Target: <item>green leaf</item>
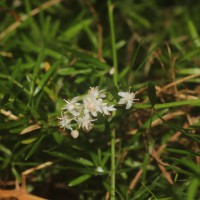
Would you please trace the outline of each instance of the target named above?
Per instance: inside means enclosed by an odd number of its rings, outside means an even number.
[[[190,172],[186,170],[184,170],[178,167],[174,166],[170,165],[172,166],[168,166],[167,169],[170,169],[180,174],[183,174],[188,176],[192,176],[193,174]],[[172,159],[170,158],[169,158],[170,160]]]
[[[110,157],[110,153],[105,153],[102,160],[101,161],[101,166],[104,167],[108,161]]]
[[[31,86],[31,94],[33,92],[35,84],[35,81],[38,75],[40,66],[44,57],[44,48],[43,48],[40,53],[38,57],[35,65],[34,68],[33,74],[33,78]]]
[[[57,132],[54,132],[52,135],[57,144],[61,144],[63,141],[64,140],[64,136],[61,134]]]
[[[74,38],[77,37],[77,36],[80,32],[82,30],[86,27],[88,27],[92,22],[92,20],[90,19],[84,19],[86,20],[81,20],[80,22],[75,24],[72,26],[68,28],[67,29],[67,30],[62,33],[62,34],[59,38],[59,40],[64,41],[69,41]]]
[[[74,179],[68,183],[68,186],[72,187],[78,185],[87,180],[92,176],[90,175],[83,175],[79,177]]]
[[[166,151],[180,154],[187,155],[200,156],[200,152],[195,152],[183,150],[170,148],[165,148]]]
[[[150,102],[152,106],[153,107],[156,103],[156,92],[155,85],[151,82],[149,82],[148,85],[148,97]]]
[[[143,173],[142,177],[143,183],[145,181],[147,172],[147,169],[149,162],[150,157],[149,154],[147,154],[144,156],[144,160],[142,165]]]
[[[182,68],[178,69],[178,73],[184,75],[185,75],[200,74],[200,68],[196,68],[192,67],[194,68]],[[199,51],[198,52],[199,54]]]
[[[36,139],[37,141],[37,137],[32,137],[34,138],[31,138],[21,141],[22,144],[28,144],[33,143]]]
[[[93,126],[93,130],[96,131],[101,132],[105,131],[105,124],[101,123],[103,124],[98,124]]]
[[[137,12],[129,12],[128,14],[132,19],[133,17],[133,20],[137,23],[138,23],[144,27],[144,28],[148,28],[151,27],[151,23],[147,20],[149,19],[147,19],[141,15],[136,13]]]
[[[19,179],[21,178],[19,173],[13,165],[11,168],[11,170],[13,174],[17,180],[21,180]]]
[[[96,154],[92,152],[90,152],[90,157],[92,158],[93,164],[94,162],[96,167],[97,166],[99,165],[98,157],[97,154]]]
[[[45,137],[47,135],[42,135],[33,145],[32,147],[25,158],[26,161],[36,152],[40,144]]]
[[[7,94],[4,95],[0,102],[0,107],[5,105],[9,100],[10,96],[11,95],[7,93]]]
[[[77,159],[73,157],[71,157],[68,155],[63,153],[57,152],[52,152],[44,151],[46,152],[50,155],[54,156],[54,157],[62,159],[71,161],[72,162],[80,164],[86,166],[94,166],[94,164],[90,161],[84,158],[79,158]]]
[[[85,53],[86,52],[82,52],[74,50],[67,48],[67,50],[74,54],[74,55],[82,61],[83,61],[89,64],[94,68],[102,70],[105,69],[110,69],[110,66],[107,64],[100,61],[96,58],[90,55]],[[79,61],[78,63],[80,63]],[[88,66],[87,67],[88,69]]]
[[[168,156],[169,161],[170,160],[176,161],[175,162],[180,164],[183,165],[189,169],[187,171],[196,175],[200,176],[200,167],[191,160],[185,158],[181,159],[178,159],[170,157],[170,159]]]
[[[195,99],[197,100],[188,100],[184,101],[170,102],[169,103],[157,104],[154,106],[155,110],[167,108],[174,107],[189,105],[196,106],[200,106],[200,99]],[[153,107],[149,104],[141,104],[138,103],[133,105],[135,107],[133,108],[144,109],[150,108]]]
[[[118,92],[119,91],[113,80],[109,78],[107,78],[106,81],[107,87],[108,89],[115,99],[119,99]]]
[[[6,154],[6,156],[11,156],[12,155],[12,151],[5,146],[1,144],[0,145],[0,152],[2,152]]]
[[[13,121],[9,121],[5,123],[1,122],[3,123],[0,123],[0,130],[3,129],[10,129],[16,127],[23,126],[26,122],[27,124],[27,119],[19,119],[21,120]]]
[[[93,162],[90,161],[84,158],[81,158],[77,159],[77,161],[78,162],[83,165],[86,166],[94,166]]]
[[[200,42],[197,28],[191,19],[187,19],[188,27],[189,30],[192,38],[194,40],[194,44],[198,47],[200,47]]]
[[[92,70],[90,69],[77,70],[71,67],[67,67],[69,68],[61,69],[58,71],[59,76],[60,75],[65,75],[63,76],[70,75],[85,74],[88,74],[92,72]]]
[[[50,69],[44,76],[36,88],[33,95],[35,96],[40,92],[51,77],[56,69],[60,63],[61,62],[60,60],[58,61],[53,65],[50,67]]]
[[[26,89],[24,88],[26,87],[19,82],[13,79],[13,77],[3,74],[0,74],[0,78],[9,80],[10,81],[18,87],[27,94],[30,95],[30,92]]]
[[[187,195],[187,200],[196,200],[197,198],[196,199],[197,196],[198,188],[200,184],[200,183],[199,179],[195,178],[193,179],[192,179],[189,185]]]

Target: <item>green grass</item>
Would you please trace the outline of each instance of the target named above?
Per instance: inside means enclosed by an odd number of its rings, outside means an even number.
[[[109,196],[114,183],[111,186],[111,173],[115,178],[115,199],[133,199],[144,200],[148,199],[167,200],[196,200],[200,198],[200,148],[200,138],[199,134],[200,126],[200,61],[199,16],[200,3],[195,0],[193,4],[188,1],[157,1],[153,0],[145,1],[116,0],[105,2],[87,0],[83,1],[49,1],[28,1],[30,0],[9,3],[4,0],[0,2],[0,17],[1,21],[0,32],[0,171],[0,188],[8,188],[6,183],[17,179],[21,185],[22,181],[21,173],[26,170],[52,160],[52,165],[33,172],[27,176],[27,187],[29,192],[52,199],[58,190],[67,199],[104,199]],[[80,135],[76,140],[71,137],[69,131],[60,129],[58,125],[58,118],[64,103],[62,99],[71,99],[76,96],[84,94],[89,88],[98,85],[103,89],[107,89],[110,101],[117,102],[120,98],[116,95],[120,91],[134,91],[138,99],[130,110],[125,110],[123,106],[116,106],[117,112],[107,120],[103,117],[99,117],[92,131],[88,133],[80,130]],[[115,134],[115,139],[111,141],[111,131]],[[113,13],[107,10],[114,4]],[[99,31],[99,26],[103,29],[103,35]],[[103,172],[97,171],[98,167],[102,168]],[[46,8],[40,6],[46,2]],[[157,156],[152,154],[155,150]],[[110,73],[114,68],[114,74]],[[62,186],[57,188],[56,184]],[[101,41],[103,45],[101,50]]]

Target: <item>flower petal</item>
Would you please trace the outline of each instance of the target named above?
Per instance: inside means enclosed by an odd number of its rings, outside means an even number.
[[[130,109],[133,103],[133,101],[128,101],[126,107],[126,109]]]
[[[121,98],[118,103],[119,104],[126,104],[127,100],[125,98]]]
[[[118,95],[122,97],[125,97],[126,96],[126,92],[118,92]]]

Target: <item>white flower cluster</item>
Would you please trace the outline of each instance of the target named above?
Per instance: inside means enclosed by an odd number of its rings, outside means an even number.
[[[66,103],[64,107],[63,106],[63,111],[60,118],[59,119],[59,126],[62,128],[71,130],[71,136],[76,139],[79,135],[79,131],[77,129],[81,128],[85,131],[88,132],[92,129],[93,125],[93,123],[96,119],[96,118],[99,112],[100,113],[104,115],[110,115],[110,112],[115,111],[114,105],[108,105],[107,101],[106,100],[106,91],[104,90],[99,90],[99,89],[98,85],[97,87],[91,87],[88,92],[88,94],[83,97],[79,96],[75,97],[71,100],[70,101],[64,100]],[[135,94],[130,92],[119,92],[118,95],[122,97],[119,101],[118,104],[126,104],[126,109],[130,109],[132,105],[135,97]],[[74,131],[72,127],[72,122],[74,122],[78,125]]]

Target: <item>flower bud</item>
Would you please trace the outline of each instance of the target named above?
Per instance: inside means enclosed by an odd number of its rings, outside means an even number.
[[[79,136],[79,131],[78,130],[74,130],[71,132],[71,136],[75,139]]]

